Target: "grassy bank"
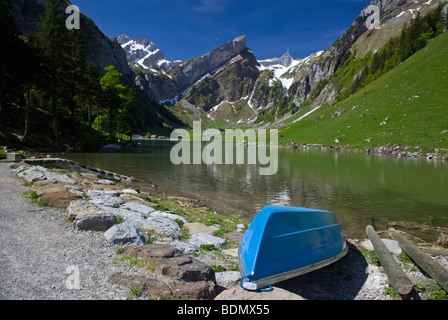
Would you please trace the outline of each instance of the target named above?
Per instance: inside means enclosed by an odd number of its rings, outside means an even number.
[[[280,143],[287,144],[288,140],[303,144],[341,145],[364,149],[385,145],[395,146],[404,145],[419,147],[427,152],[431,152],[435,149],[448,149],[448,127],[448,33],[444,33],[430,41],[428,46],[415,54],[403,63],[347,99],[330,107],[320,109],[309,116],[280,130]]]

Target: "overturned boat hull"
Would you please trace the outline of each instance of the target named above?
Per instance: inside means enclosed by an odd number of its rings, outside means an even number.
[[[242,277],[241,286],[248,290],[257,290],[282,281],[307,273],[326,266],[344,257],[348,250],[347,244],[340,225],[335,216],[332,212],[301,208],[267,206],[255,217],[244,235],[239,248],[239,264]]]

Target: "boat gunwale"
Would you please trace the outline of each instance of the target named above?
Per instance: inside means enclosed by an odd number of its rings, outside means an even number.
[[[267,287],[267,286],[290,279],[304,274],[312,272],[325,267],[343,258],[347,253],[349,248],[345,239],[345,246],[343,250],[339,253],[331,257],[321,261],[300,268],[277,274],[264,278],[253,281],[248,282],[256,285],[256,290]],[[244,269],[244,265],[242,262],[242,257],[239,250],[238,252],[240,265],[240,273],[242,268]],[[246,270],[243,276],[248,276]],[[244,289],[244,282],[242,285]]]

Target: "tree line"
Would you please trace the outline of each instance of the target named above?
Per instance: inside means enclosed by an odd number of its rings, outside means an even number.
[[[17,135],[20,141],[26,144],[34,133],[48,132],[47,141],[54,145],[68,144],[97,139],[112,142],[117,140],[117,133],[128,135],[147,131],[148,125],[160,122],[160,117],[142,96],[138,90],[124,83],[119,72],[111,65],[100,73],[95,65],[86,63],[86,46],[82,31],[74,29],[70,30],[65,27],[66,14],[58,9],[59,0],[48,0],[41,20],[33,31],[25,37],[20,33],[15,23],[8,0],[0,0],[0,32],[2,47],[0,54],[0,131],[22,126],[22,133]]]
[[[405,24],[399,36],[393,37],[380,49],[374,53],[368,53],[362,58],[356,58],[354,53],[346,57],[346,60],[342,62],[330,80],[323,79],[325,85],[329,82],[334,84],[337,93],[339,91],[338,101],[342,101],[359,90],[397,66],[418,51],[425,47],[428,41],[442,33],[448,28],[448,20],[443,16],[442,11],[447,2],[441,4],[423,17],[419,13],[413,18],[409,24]],[[323,86],[317,86],[312,95],[317,96],[323,88]]]

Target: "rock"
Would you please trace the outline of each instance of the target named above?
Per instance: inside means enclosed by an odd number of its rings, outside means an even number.
[[[150,214],[151,217],[158,217],[167,218],[173,220],[173,221],[178,220],[185,224],[187,224],[188,221],[183,217],[179,215],[173,214],[169,212],[165,212],[157,211],[153,210],[155,211]]]
[[[305,300],[304,298],[298,295],[280,288],[274,287],[274,290],[269,292],[253,292],[245,290],[238,286],[224,291],[214,298],[217,300],[254,300],[258,301],[267,300]]]
[[[75,184],[75,182],[72,178],[65,174],[61,174],[51,171],[53,170],[47,169],[44,171],[45,177],[46,175],[47,180],[53,180],[68,184]]]
[[[196,233],[192,235],[190,240],[189,241],[190,243],[199,247],[202,245],[212,245],[217,248],[219,248],[225,244],[226,242],[224,239],[210,235],[206,233]]]
[[[92,198],[95,197],[109,196],[114,197],[118,197],[119,195],[118,191],[112,190],[88,190],[87,193],[88,196]]]
[[[147,242],[147,238],[140,229],[136,227],[134,223],[130,222],[124,222],[124,223],[113,226],[104,233],[104,235],[109,242],[114,244],[125,245],[133,244],[136,245],[145,245]]]
[[[120,193],[125,194],[138,194],[140,193],[133,189],[124,189],[120,191],[122,192]]]
[[[143,287],[144,292],[150,296],[154,296],[169,297],[173,295],[173,293],[171,289],[165,281],[161,280],[154,276],[129,275],[125,275],[122,273],[115,273],[111,275],[110,274],[109,279],[110,283],[123,287],[130,288]]]
[[[238,258],[238,248],[234,248],[232,249],[228,249],[222,250],[223,253],[232,257],[237,258]]]
[[[243,237],[243,233],[242,233],[238,231],[236,231],[232,232],[223,234],[223,237],[229,241],[232,241],[238,244],[242,241]]]
[[[7,161],[16,162],[20,162],[22,159],[22,154],[18,153],[7,153]]]
[[[72,201],[84,199],[83,198],[82,196],[71,192],[67,190],[62,191],[47,193],[42,194],[39,199],[40,200],[46,203],[46,205],[51,207],[65,209],[70,205]]]
[[[120,152],[122,151],[122,147],[118,145],[114,144],[110,144],[102,147],[99,151],[99,152],[104,153],[111,153]]]
[[[184,226],[185,227],[190,231],[188,232],[193,234],[196,233],[206,233],[212,235],[216,231],[220,229],[218,227],[210,226],[211,227],[204,225],[206,224],[198,223],[185,223]]]
[[[330,117],[332,118],[337,117],[335,116],[340,117],[344,112],[345,114],[345,109],[341,109],[337,111]]]
[[[246,226],[243,224],[238,224],[237,227],[238,230],[236,230],[241,232],[246,229]]]
[[[96,205],[101,206],[116,208],[117,208],[125,202],[120,198],[119,197],[104,195],[106,196],[97,197],[93,197],[89,202]]]
[[[175,242],[171,242],[168,244],[180,250],[185,253],[190,253],[194,252],[198,253],[199,251],[196,247],[188,243],[177,241],[173,241]]]
[[[92,204],[82,200],[79,200],[71,202],[67,209],[69,217],[74,219],[74,226],[75,230],[83,230],[102,231],[106,231],[114,225],[116,221],[116,217],[108,212],[103,210]]]
[[[30,183],[39,180],[46,180],[47,178],[45,174],[38,168],[40,167],[32,167],[24,171],[18,173],[18,176],[25,179],[26,181]]]
[[[97,181],[97,183],[105,185],[115,185],[115,183],[113,181],[105,179],[101,179]]]
[[[448,235],[446,234],[441,234],[438,240],[437,239],[437,244],[445,248],[448,248]]]
[[[140,213],[147,218],[152,213],[157,210],[149,206],[147,206],[141,203],[133,202],[129,202],[120,206],[120,208],[126,209]]]
[[[165,238],[168,238],[168,240],[180,240],[180,228],[178,224],[172,220],[167,218],[157,217],[148,217],[140,226],[142,229],[151,230]]]
[[[95,205],[99,208],[114,215],[115,217],[120,218],[126,221],[133,222],[137,228],[138,227],[139,227],[146,221],[144,216],[141,213],[125,209],[120,208],[116,208],[98,205]]]
[[[396,255],[400,255],[402,251],[397,241],[388,239],[381,239],[389,251],[390,252]],[[363,247],[370,251],[373,251],[374,249],[372,244],[370,240],[366,240],[361,243],[361,244]]]
[[[153,244],[146,246],[128,246],[124,248],[124,254],[133,258],[140,262],[146,263],[154,266],[154,271],[168,278],[168,281],[165,281],[171,289],[173,295],[179,297],[184,297],[192,299],[213,299],[217,293],[215,274],[212,268],[206,264],[196,259],[185,254],[180,250],[173,247],[167,244]]]
[[[239,271],[224,271],[226,272],[221,272],[215,273],[216,279],[217,284],[226,287],[232,286],[234,284],[240,281],[241,277],[241,275]]]

